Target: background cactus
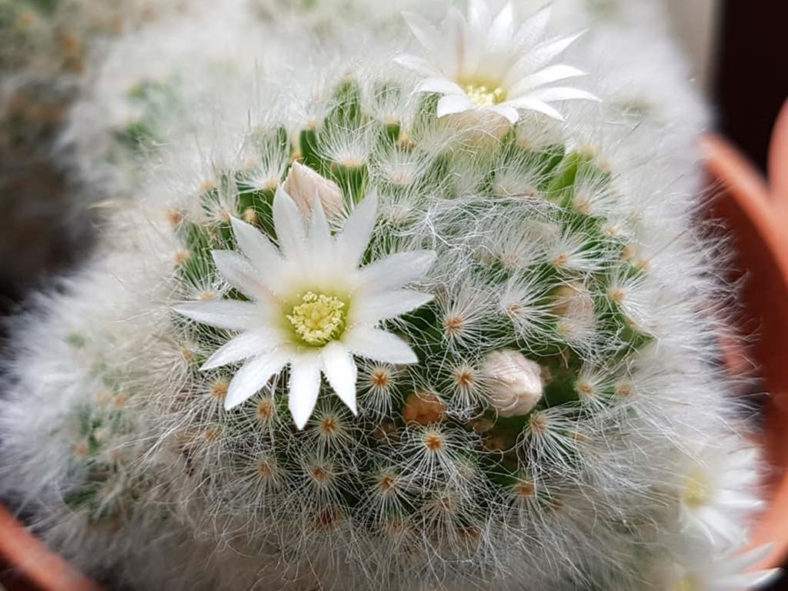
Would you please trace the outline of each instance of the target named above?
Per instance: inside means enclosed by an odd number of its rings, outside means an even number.
[[[581,85],[603,100],[560,102],[561,119],[521,109],[516,123],[463,113],[438,117],[438,94],[414,92],[421,79],[393,62],[410,46],[401,23],[357,33],[356,44],[341,41],[346,24],[334,20],[335,32],[299,21],[250,23],[238,6],[207,12],[232,34],[266,31],[224,69],[204,61],[118,85],[105,65],[95,89],[71,115],[78,122],[87,104],[139,104],[131,121],[70,128],[81,172],[88,182],[131,198],[115,208],[92,262],[38,298],[13,323],[6,399],[0,418],[3,492],[53,546],[98,579],[139,589],[348,588],[716,589],[729,573],[708,568],[746,541],[749,513],[757,507],[757,455],[744,440],[748,428],[742,403],[729,398],[730,383],[719,370],[717,338],[726,331],[720,305],[730,297],[714,273],[723,245],[704,239],[692,216],[699,203],[696,158],[690,145],[703,119],[662,37],[650,44],[609,24],[588,35],[566,59],[593,73]],[[236,333],[188,319],[174,311],[185,303],[236,300],[249,298],[217,271],[212,250],[238,250],[232,219],[244,220],[281,247],[273,217],[277,187],[289,193],[309,220],[318,199],[336,235],[360,204],[377,199],[377,218],[362,265],[416,249],[436,252],[435,264],[412,287],[433,296],[430,302],[381,323],[404,340],[419,358],[416,364],[392,365],[358,357],[357,417],[322,383],[314,413],[301,431],[288,412],[288,369],[239,406],[226,410],[224,402],[239,364],[200,371],[205,361]],[[624,47],[633,77],[623,89],[608,51],[610,45]],[[577,2],[558,8],[561,32],[588,19]],[[670,101],[655,97],[645,59],[665,66],[656,73],[672,90]],[[140,52],[139,36],[130,36],[103,63],[116,64]],[[201,13],[174,29],[184,36],[207,18]],[[165,24],[140,32],[150,41],[174,31]],[[109,140],[93,153],[85,151],[99,135]],[[253,56],[268,49],[277,53],[257,63]],[[90,178],[92,162],[108,172]]]

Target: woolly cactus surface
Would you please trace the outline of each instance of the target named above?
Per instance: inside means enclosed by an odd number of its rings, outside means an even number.
[[[607,100],[604,79],[565,82],[583,72],[557,60],[575,36],[545,37],[548,10],[520,22],[509,4],[499,11],[475,1],[457,30],[476,57],[474,75],[406,55],[398,34],[382,53],[355,57],[340,75],[325,74],[315,94],[301,82],[323,68],[317,59],[292,85],[288,106],[280,89],[257,98],[261,111],[219,113],[196,143],[178,130],[168,143],[166,125],[152,131],[161,140],[138,175],[139,202],[118,207],[95,260],[17,319],[8,400],[2,412],[3,484],[6,493],[33,514],[35,527],[50,543],[93,575],[136,588],[549,589],[720,589],[735,576],[721,561],[746,541],[749,512],[756,508],[757,455],[743,440],[744,422],[717,367],[717,336],[723,328],[713,304],[722,295],[710,259],[719,247],[695,236],[693,154],[671,151],[686,141],[655,106]],[[437,43],[426,20],[409,14],[408,21],[421,42]],[[741,578],[743,586],[766,580],[773,572]],[[238,133],[235,123],[243,116],[256,123]],[[162,89],[145,86],[143,100]]]

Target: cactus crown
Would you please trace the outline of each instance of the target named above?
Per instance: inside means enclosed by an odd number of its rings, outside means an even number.
[[[225,524],[236,515],[246,515],[245,535],[290,557],[297,573],[304,566],[297,556],[331,552],[338,559],[359,561],[357,573],[377,577],[384,561],[395,561],[415,578],[432,571],[473,580],[501,576],[491,557],[502,544],[522,544],[553,520],[570,522],[572,506],[593,488],[590,460],[616,453],[629,435],[618,426],[633,397],[632,374],[653,337],[628,298],[651,279],[631,240],[638,222],[610,216],[606,204],[616,192],[614,175],[588,150],[566,150],[559,126],[546,142],[543,127],[555,125],[541,115],[526,118],[494,138],[460,121],[436,117],[437,95],[426,94],[400,108],[396,121],[374,115],[385,101],[401,102],[407,90],[395,81],[376,82],[367,93],[356,80],[342,79],[334,89],[323,120],[297,132],[281,126],[255,130],[248,139],[250,153],[238,168],[223,169],[170,215],[178,246],[174,286],[184,300],[248,302],[249,297],[218,273],[213,252],[239,250],[232,220],[243,220],[277,243],[273,212],[278,186],[291,184],[292,167],[308,167],[313,180],[342,200],[331,208],[315,202],[305,205],[332,211],[331,226],[339,235],[350,212],[373,195],[379,203],[377,219],[361,263],[365,267],[388,256],[419,250],[436,251],[436,261],[417,286],[435,299],[382,324],[407,342],[419,361],[402,366],[358,358],[358,417],[353,416],[324,381],[313,414],[303,430],[295,430],[288,406],[289,369],[276,373],[253,397],[227,411],[222,404],[240,364],[200,371],[210,356],[236,333],[171,314],[172,331],[188,363],[176,396],[154,397],[161,433],[173,433],[184,476],[200,486],[184,493],[212,507],[206,518]],[[342,330],[347,302],[334,295],[308,291],[299,295],[286,316],[303,347],[322,346]],[[595,490],[595,509],[605,514],[610,532],[664,511],[664,497],[653,492],[642,505],[624,511],[615,503],[624,488],[606,498]],[[106,511],[93,480],[75,495],[78,502]],[[534,543],[534,556],[560,551],[542,531]],[[270,182],[262,168],[280,162],[278,183]],[[514,364],[496,365],[495,354],[514,355]],[[620,431],[614,447],[605,442],[610,428]],[[518,402],[525,392],[531,396],[525,407]],[[531,379],[530,391],[519,383]]]

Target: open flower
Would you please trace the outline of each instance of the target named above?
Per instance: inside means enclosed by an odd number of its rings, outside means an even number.
[[[448,26],[449,34],[440,32],[422,17],[406,13],[405,18],[416,37],[430,56],[437,56],[434,63],[418,57],[406,55],[397,58],[398,63],[425,76],[415,89],[420,92],[433,92],[443,95],[437,105],[437,117],[471,111],[494,113],[515,124],[519,119],[521,110],[537,111],[561,121],[562,115],[549,103],[574,99],[598,100],[595,96],[583,90],[565,86],[554,86],[558,82],[585,74],[581,70],[565,64],[551,64],[579,35],[545,38],[549,17],[549,8],[543,9],[518,26],[515,22],[513,5],[509,2],[494,16],[485,0],[470,0],[467,18],[455,9],[450,12]],[[454,33],[448,54],[437,44],[437,40],[445,39]]]
[[[315,195],[308,229],[303,215],[291,197],[280,186],[274,198],[273,217],[279,249],[253,226],[233,218],[232,225],[240,252],[216,250],[213,255],[219,274],[250,301],[228,300],[188,303],[175,307],[176,311],[200,323],[242,332],[217,350],[201,368],[206,370],[247,359],[230,382],[225,400],[226,410],[239,405],[266,385],[270,378],[290,365],[289,390],[289,409],[298,428],[303,428],[313,411],[321,385],[321,372],[340,399],[355,413],[357,370],[353,355],[391,364],[411,364],[418,361],[416,355],[402,339],[377,327],[381,321],[399,316],[428,302],[433,296],[404,288],[406,284],[420,278],[432,265],[435,255],[431,250],[398,253],[359,268],[375,223],[377,202],[373,195],[363,199],[345,223],[341,232],[332,237],[323,207]]]
[[[762,562],[772,550],[772,545],[764,545],[737,555],[737,551],[727,551],[709,561],[705,561],[691,568],[677,566],[673,575],[667,582],[664,591],[739,591],[761,589],[773,583],[781,575],[781,569],[751,570],[758,564]]]
[[[762,506],[762,501],[754,495],[758,477],[758,454],[755,448],[743,446],[735,441],[730,447],[721,444],[719,448],[708,447],[696,458],[688,459],[680,494],[680,513],[683,526],[687,532],[700,535],[718,548],[727,548],[741,544],[746,540],[747,530],[741,525],[746,522],[746,517]]]

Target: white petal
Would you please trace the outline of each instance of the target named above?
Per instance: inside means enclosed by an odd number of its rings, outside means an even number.
[[[291,364],[291,374],[289,384],[289,398],[288,405],[296,427],[300,430],[304,428],[315,407],[320,387],[320,364],[313,359],[301,359]]]
[[[280,372],[288,361],[286,353],[279,351],[274,351],[273,353],[256,357],[247,361],[236,373],[230,382],[224,404],[225,409],[229,410],[242,403],[252,396],[265,386],[272,376]]]
[[[528,96],[526,97],[522,97],[509,101],[507,101],[502,105],[514,107],[520,109],[524,109],[542,113],[556,120],[563,121],[564,119],[560,112],[543,102]]]
[[[511,68],[512,76],[524,77],[524,75],[530,72],[532,73],[545,67],[559,55],[582,34],[582,32],[574,35],[561,37],[548,40],[528,50]]]
[[[464,13],[457,6],[451,5],[448,10],[445,21],[441,29],[441,34],[445,34],[446,31],[459,31],[461,37],[463,33],[467,34],[469,23]],[[450,26],[446,26],[447,22]]]
[[[700,525],[705,529],[705,533],[711,542],[721,538],[732,544],[739,542],[743,542],[746,538],[746,531],[742,526],[718,509],[712,506],[705,506],[695,510]]]
[[[223,329],[236,330],[248,329],[252,327],[260,326],[263,319],[263,313],[259,306],[252,303],[233,300],[220,300],[222,301],[192,302],[176,306],[172,308],[177,312],[200,323]]]
[[[393,334],[377,329],[365,327],[357,327],[348,331],[343,341],[347,348],[356,355],[380,362],[395,364],[413,364],[418,362],[417,356],[405,341]]]
[[[415,92],[433,92],[443,94],[449,94],[464,95],[465,93],[461,87],[454,82],[446,78],[428,78],[419,82],[415,88]]]
[[[540,44],[532,50],[530,57],[532,61],[530,62],[537,68],[541,68],[563,52],[583,34],[582,31],[576,34],[560,37],[548,40]]]
[[[529,96],[540,101],[549,102],[567,100],[587,100],[599,102],[601,100],[591,93],[583,90],[569,87],[553,87],[551,88],[537,89],[528,94]]]
[[[481,32],[486,31],[490,28],[492,18],[486,0],[470,0],[468,6],[468,24],[474,29]]]
[[[356,401],[356,388],[357,368],[352,356],[340,342],[332,342],[324,347],[321,351],[321,356],[323,360],[323,370],[329,383],[339,398],[346,404],[353,414],[357,414]]]
[[[363,284],[369,293],[374,293],[401,287],[424,276],[433,264],[436,258],[436,252],[427,250],[421,250],[395,254],[379,260],[361,269],[361,276]]]
[[[531,46],[535,44],[545,33],[549,24],[551,9],[551,4],[547,4],[546,6],[538,11],[533,15],[523,22],[516,35],[517,44]]]
[[[276,248],[265,235],[253,226],[236,218],[232,218],[231,222],[239,249],[249,260],[256,269],[262,273],[271,273],[276,274],[282,261]]]
[[[760,589],[776,581],[782,573],[781,569],[777,568],[768,570],[751,573],[744,573],[728,577],[721,581],[715,582],[714,591],[740,591],[752,589]]]
[[[462,95],[447,95],[442,97],[439,101],[437,107],[437,117],[441,117],[466,111],[471,110],[476,108],[473,102],[464,94]]]
[[[762,562],[774,549],[774,544],[766,544],[741,554],[724,559],[726,570],[733,573],[740,573],[729,577],[724,581],[726,585],[719,588],[735,591],[760,588],[775,581],[782,573],[781,569],[772,569],[749,572],[742,572]]]
[[[430,77],[439,77],[443,74],[441,71],[429,62],[421,58],[410,55],[401,55],[394,58],[394,62],[408,69]]]
[[[519,120],[520,116],[517,109],[506,104],[499,104],[487,108],[488,111],[498,114],[507,119],[510,123],[514,124]]]
[[[259,278],[260,272],[255,269],[246,258],[234,251],[222,250],[213,250],[212,255],[218,271],[222,278],[248,297],[257,300],[267,298],[271,293]]]
[[[441,38],[440,33],[432,24],[419,14],[408,12],[404,12],[401,14],[414,35],[421,45],[431,53],[435,50],[435,41]]]
[[[266,328],[246,332],[237,336],[227,342],[215,351],[202,366],[200,370],[208,370],[268,352],[279,344],[280,340],[275,331]]]
[[[310,233],[309,238],[313,252],[319,253],[327,251],[330,247],[331,241],[331,234],[327,219],[321,202],[317,194],[315,194],[312,206],[310,229]]]
[[[566,79],[585,75],[585,72],[577,68],[563,64],[556,64],[542,69],[538,71],[526,76],[511,86],[510,91],[510,95],[515,96],[526,93],[532,89]]]
[[[355,321],[364,324],[373,324],[380,320],[393,318],[426,304],[433,299],[433,295],[409,290],[395,290],[382,293],[365,295],[358,298],[358,302],[350,309],[351,323]]]
[[[306,247],[306,231],[302,214],[293,200],[280,185],[277,189],[273,203],[273,218],[276,235],[280,248],[286,258],[300,258]]]
[[[722,507],[739,510],[745,510],[749,512],[753,512],[764,505],[764,501],[756,497],[741,492],[737,490],[723,490],[718,492],[716,502]]]
[[[514,21],[514,8],[511,2],[507,2],[492,22],[488,35],[491,44],[495,50],[499,50],[510,43]]]
[[[345,223],[342,231],[338,238],[338,242],[343,255],[351,266],[357,266],[367,248],[376,219],[377,209],[377,198],[374,193],[366,196],[355,208]]]
[[[757,547],[753,549],[735,556],[726,561],[732,571],[738,572],[754,566],[764,560],[774,549],[774,543],[769,543]]]

